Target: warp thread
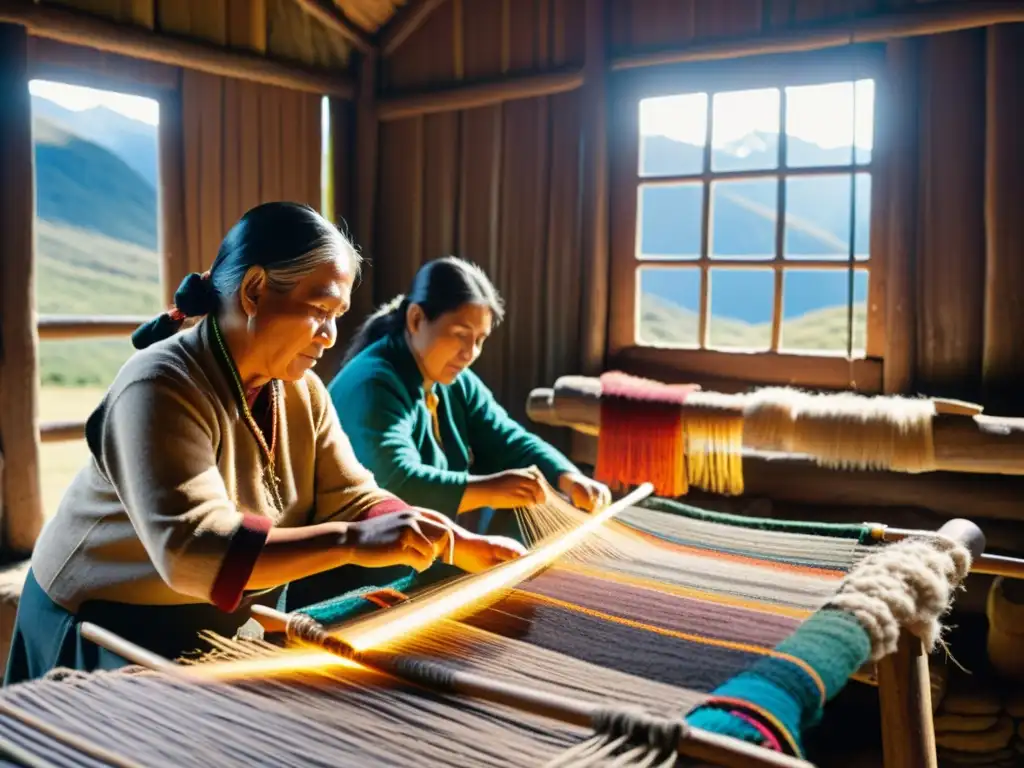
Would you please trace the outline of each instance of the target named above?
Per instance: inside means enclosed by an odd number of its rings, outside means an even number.
[[[854,615],[867,632],[871,641],[871,660],[875,661],[896,652],[901,629],[905,629],[922,640],[927,651],[931,651],[943,632],[939,620],[950,608],[954,593],[970,571],[971,555],[963,545],[940,536],[908,539],[886,547],[862,560],[847,576],[829,606]]]
[[[455,690],[456,675],[454,670],[430,660],[402,655],[358,651],[345,641],[329,632],[324,626],[308,615],[301,613],[292,613],[289,617],[286,627],[286,635],[291,639],[318,647],[340,657],[424,686],[436,691],[451,692]]]
[[[591,724],[595,733],[592,737],[570,749],[548,764],[546,768],[582,768],[603,765],[605,760],[615,758],[614,765],[659,766],[670,766],[676,762],[679,743],[688,736],[689,727],[681,720],[654,717],[637,708],[600,708],[592,714]]]

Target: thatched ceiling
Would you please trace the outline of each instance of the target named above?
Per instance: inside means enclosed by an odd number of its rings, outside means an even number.
[[[372,34],[378,31],[386,22],[390,20],[398,9],[406,4],[407,0],[334,0],[334,2],[350,21]]]

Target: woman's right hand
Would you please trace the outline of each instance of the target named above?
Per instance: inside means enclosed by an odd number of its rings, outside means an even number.
[[[348,550],[347,562],[364,567],[386,567],[396,565],[408,565],[421,572],[430,567],[438,556],[447,549],[451,533],[448,527],[423,515],[416,510],[405,510],[354,522],[348,523],[340,545]]]
[[[548,486],[541,472],[535,467],[520,469],[512,469],[481,478],[482,489],[488,498],[485,505],[498,509],[506,509],[530,507],[545,503],[548,499]]]

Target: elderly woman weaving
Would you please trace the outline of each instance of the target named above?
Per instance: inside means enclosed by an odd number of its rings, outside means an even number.
[[[473,535],[437,513],[414,509],[377,485],[372,474],[357,461],[320,379],[311,371],[324,350],[335,344],[335,320],[347,310],[358,269],[358,255],[337,229],[308,207],[276,202],[250,210],[228,233],[208,274],[189,274],[175,296],[176,308],[141,327],[132,339],[140,351],[126,363],[86,426],[91,459],[74,480],[36,545],[19,610],[5,682],[36,678],[57,666],[91,669],[123,664],[80,638],[76,627],[85,620],[99,624],[169,658],[203,647],[198,635],[204,629],[231,636],[247,619],[251,602],[276,600],[281,585],[345,565],[373,568],[401,565],[425,571],[440,554],[462,569],[479,571],[523,552],[517,542]]]

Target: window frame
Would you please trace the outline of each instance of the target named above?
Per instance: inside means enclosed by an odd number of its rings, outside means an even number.
[[[614,73],[609,84],[610,108],[610,273],[607,366],[650,375],[739,388],[741,384],[785,385],[881,392],[885,335],[885,242],[882,189],[879,177],[883,125],[879,119],[885,75],[884,46],[870,43],[808,53],[750,56],[738,59],[697,62]],[[868,172],[872,177],[868,285],[866,356],[849,360],[845,356],[785,351],[753,351],[673,348],[638,344],[637,340],[637,269],[645,264],[636,258],[639,186],[645,182],[661,183],[664,179],[639,176],[639,102],[646,98],[688,93],[809,85],[869,78],[875,80],[874,141],[871,162],[853,167],[853,173]],[[788,178],[785,167],[744,173],[705,171],[692,177],[705,183],[702,230],[710,228],[710,182],[719,178]],[[645,265],[695,267],[715,260],[701,259],[674,262],[650,261]],[[825,169],[813,168],[791,176],[821,175]],[[773,269],[768,262],[751,261],[751,268]],[[776,267],[776,301],[783,269]],[[795,268],[815,265],[801,260],[792,262]],[[848,174],[850,166],[843,166],[837,171]]]

